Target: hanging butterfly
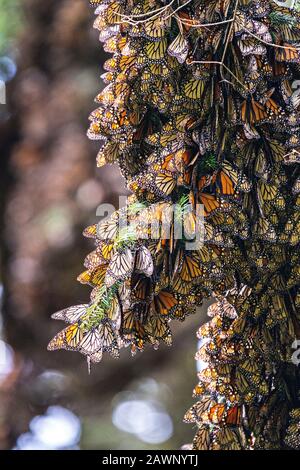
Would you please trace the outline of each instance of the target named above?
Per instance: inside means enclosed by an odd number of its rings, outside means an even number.
[[[167,43],[167,39],[162,39],[162,40],[150,42],[145,44],[145,51],[146,55],[150,60],[157,61],[162,60],[165,56],[167,49],[168,44]]]
[[[186,97],[194,100],[198,100],[201,98],[204,91],[205,86],[205,82],[202,80],[193,79],[184,84],[183,91]]]
[[[168,54],[176,58],[180,64],[184,63],[188,55],[189,49],[189,44],[187,39],[180,33],[179,33],[172,43],[169,46],[167,50]]]
[[[106,274],[108,268],[108,264],[103,264],[93,269],[85,271],[78,276],[77,279],[80,283],[84,284],[88,284],[92,286],[92,287],[97,286],[102,286],[104,282]]]
[[[209,450],[211,441],[210,434],[210,427],[207,425],[201,425],[198,429],[198,430],[193,440],[193,445],[192,450]]]
[[[145,324],[145,330],[148,334],[151,337],[156,340],[163,340],[167,345],[171,345],[172,344],[172,340],[171,331],[167,321],[165,319],[158,316],[154,314],[152,314],[148,319],[148,320]]]
[[[73,350],[77,350],[80,343],[84,336],[83,330],[80,327],[79,322],[72,324],[63,330],[58,333],[49,343],[47,349],[51,351],[59,349]]]
[[[88,356],[92,356],[100,351],[102,351],[102,344],[99,329],[99,327],[95,327],[97,328],[93,328],[89,331],[87,333],[78,345],[78,351],[83,354]]]
[[[148,277],[152,275],[154,269],[153,260],[150,252],[146,247],[142,246],[137,250],[135,257],[134,266],[134,271],[138,273],[142,273],[146,275]]]
[[[117,357],[119,356],[119,339],[113,323],[109,318],[104,318],[101,322],[99,328],[99,332],[100,342],[102,347],[104,351],[107,351],[114,356]]]
[[[175,306],[177,306],[178,302],[174,296],[174,295],[169,292],[165,290],[161,290],[158,294],[154,295],[153,302],[152,300],[151,307],[152,311],[160,315],[167,316],[165,315],[170,315],[173,310]]]
[[[262,122],[268,118],[268,114],[266,109],[262,104],[257,101],[255,101],[253,97],[244,100],[241,106],[241,115],[242,121],[251,125]]]
[[[105,283],[109,288],[119,280],[123,280],[131,274],[134,267],[134,258],[132,253],[129,248],[125,248],[125,249],[121,251],[117,251],[112,257],[107,269],[105,276]]]
[[[68,323],[75,323],[79,321],[86,313],[87,307],[88,309],[89,304],[82,304],[80,305],[72,306],[65,309],[59,311],[51,315],[51,318],[59,320],[62,320]]]
[[[219,190],[222,195],[234,195],[238,191],[249,192],[251,189],[251,185],[247,178],[240,173],[230,162],[224,161],[220,170],[216,178],[216,183]]]

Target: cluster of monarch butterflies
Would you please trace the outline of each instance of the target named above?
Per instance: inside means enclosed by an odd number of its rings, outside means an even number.
[[[192,449],[262,449],[299,448],[299,370],[291,361],[293,341],[300,335],[300,261],[298,256],[300,237],[300,90],[296,87],[300,76],[300,15],[269,0],[90,0],[96,14],[95,28],[99,30],[104,49],[113,55],[104,64],[104,88],[96,98],[99,107],[90,115],[89,138],[103,141],[97,157],[97,166],[117,162],[131,192],[126,206],[101,223],[87,228],[83,234],[95,240],[95,250],[85,258],[85,270],[77,280],[93,287],[90,303],[64,309],[52,316],[70,324],[49,343],[49,350],[66,348],[86,355],[88,362],[99,362],[104,351],[118,357],[120,348],[127,347],[134,353],[149,343],[156,349],[161,341],[171,345],[170,320],[184,320],[207,297],[213,296],[217,302],[209,308],[210,321],[198,330],[201,346],[196,357],[203,365],[193,394],[198,400],[186,414],[185,421],[194,423],[198,430],[192,445]],[[202,208],[201,228],[198,222],[198,207]],[[178,219],[182,230],[178,236]]]

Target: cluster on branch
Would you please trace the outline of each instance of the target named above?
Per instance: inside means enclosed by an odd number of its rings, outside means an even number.
[[[299,283],[300,279],[299,243],[300,239],[300,94],[296,84],[300,74],[300,15],[268,0],[93,0],[97,16],[95,23],[106,51],[113,55],[105,64],[104,89],[95,99],[99,106],[92,114],[88,137],[104,141],[96,160],[98,165],[117,162],[131,192],[126,207],[115,212],[109,220],[87,228],[84,234],[95,239],[96,248],[85,260],[86,270],[79,277],[79,281],[93,286],[90,303],[68,308],[52,316],[72,323],[50,342],[49,349],[65,348],[81,352],[92,362],[99,362],[104,350],[118,357],[120,347],[129,346],[134,354],[148,343],[157,348],[160,341],[171,344],[170,319],[184,320],[206,297],[213,296],[216,300],[207,313],[213,318],[198,331],[203,343],[196,356],[204,363],[194,394],[198,400],[186,414],[185,420],[198,426],[192,449],[271,449],[300,447],[299,369],[292,361],[294,339],[299,335],[300,301]]]

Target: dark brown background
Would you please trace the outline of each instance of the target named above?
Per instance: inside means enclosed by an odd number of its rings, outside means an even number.
[[[96,221],[96,207],[102,202],[110,202],[117,206],[119,194],[125,194],[124,184],[116,168],[110,166],[97,171],[95,161],[98,145],[87,140],[86,133],[89,112],[95,107],[93,99],[102,87],[100,77],[105,56],[98,41],[96,30],[92,30],[93,14],[86,0],[15,0],[19,23],[15,35],[0,52],[0,56],[9,56],[17,63],[17,74],[7,85],[7,106],[0,105],[1,151],[1,281],[4,287],[2,315],[2,348],[10,344],[13,361],[9,366],[9,355],[6,359],[7,372],[3,373],[5,360],[0,361],[0,449],[78,447],[82,449],[174,449],[191,440],[193,428],[182,423],[183,414],[192,402],[191,393],[196,381],[196,364],[193,358],[197,346],[195,334],[201,318],[191,317],[184,324],[174,325],[175,336],[173,348],[162,347],[158,352],[150,349],[132,359],[126,350],[118,361],[105,357],[89,377],[83,356],[65,351],[51,353],[46,350],[47,342],[63,325],[50,319],[50,314],[61,308],[88,300],[89,290],[76,282],[76,276],[83,270],[82,261],[93,246],[81,235],[84,227]],[[37,416],[53,414],[69,409],[80,419],[81,435],[69,442],[53,443],[53,436],[62,428],[57,420],[46,426],[51,436],[46,439],[39,424],[44,421],[31,420]],[[151,429],[151,416],[130,416],[126,407],[119,418],[137,434],[122,431],[112,423],[112,414],[118,404],[137,399],[139,406],[148,405],[157,414]],[[157,440],[166,420],[171,418],[174,428],[171,437],[154,444],[145,441]],[[2,1],[0,15],[9,3]]]

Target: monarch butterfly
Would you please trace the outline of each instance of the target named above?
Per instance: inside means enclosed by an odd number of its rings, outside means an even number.
[[[207,310],[207,315],[210,317],[214,317],[215,315],[219,315],[221,311],[220,304],[221,303],[217,302],[210,305]]]
[[[176,186],[176,179],[174,179],[174,175],[173,174],[168,172],[163,172],[165,173],[158,173],[155,178],[155,183],[158,189],[166,195],[170,195],[173,191]]]
[[[260,103],[254,100],[253,96],[252,98],[244,100],[241,106],[241,115],[242,121],[251,125],[258,123],[268,118],[268,114],[264,106]]]
[[[152,82],[156,79],[154,77],[160,76],[161,77],[165,77],[169,76],[170,72],[169,68],[164,65],[165,64],[159,63],[150,63],[148,67],[145,67],[144,72],[148,74],[148,78],[150,82]]]
[[[170,26],[171,22],[171,16],[167,19],[165,19],[161,16],[157,17],[159,18],[150,19],[145,23],[144,30],[145,35],[151,38],[155,39],[159,39],[163,38],[166,34],[167,30]]]
[[[209,426],[205,425],[201,425],[198,430],[193,440],[193,445],[192,450],[209,450],[210,448],[211,441],[210,434],[210,430]]]
[[[167,39],[163,39],[156,42],[151,42],[146,44],[145,47],[145,52],[147,56],[149,59],[154,61],[156,60],[160,60],[164,58],[167,48]]]
[[[97,238],[100,240],[108,240],[115,239],[119,231],[119,213],[115,212],[112,217],[108,220],[101,222],[96,226],[96,230]]]
[[[113,62],[109,62],[109,60],[104,63],[104,66],[105,70],[111,70],[113,71],[116,67],[118,65],[121,71],[129,75],[135,72],[136,66],[136,62],[135,55],[127,55],[123,52],[125,52],[125,47],[122,52],[122,55],[117,63]]]
[[[84,315],[89,305],[90,304],[82,304],[80,305],[72,306],[65,309],[59,311],[51,315],[51,318],[59,320],[62,320],[68,323],[75,323],[79,321]]]
[[[99,331],[99,327],[96,327],[87,332],[87,333],[78,345],[78,351],[83,354],[86,355],[90,356],[96,353],[101,349],[102,345]]]
[[[256,83],[255,82],[260,78],[260,75],[258,71],[258,62],[256,57],[251,55],[250,55],[246,73],[245,78],[247,78],[247,81]]]
[[[142,273],[146,275],[148,277],[152,275],[153,273],[154,266],[153,264],[153,260],[150,252],[147,248],[142,246],[143,247],[140,247],[136,253],[135,257],[134,266],[134,270],[138,273]]]
[[[110,37],[106,40],[104,45],[103,48],[106,52],[112,53],[119,52],[119,54],[124,47],[125,47],[127,40],[127,38],[122,36],[123,35],[119,34],[116,36]],[[100,25],[100,30],[102,29]]]
[[[275,115],[275,116],[279,115],[282,110],[281,108],[271,97],[273,94],[275,90],[275,88],[273,88],[266,92],[266,93],[263,101],[264,105],[267,109],[268,110],[270,115]]]
[[[221,202],[219,198],[213,195],[206,193],[202,193],[201,191],[198,195],[199,202],[204,205],[204,215],[207,216],[211,214],[212,212],[221,207]]]
[[[178,17],[179,17],[178,23],[184,30],[189,31],[193,25],[197,25],[197,20],[190,17],[188,13],[184,11],[180,10],[178,13]]]
[[[203,270],[200,261],[199,255],[195,252],[190,251],[190,252],[185,253],[183,249],[179,249],[176,257],[174,271],[174,276],[179,275],[181,279],[185,282],[190,282],[201,276],[203,274]]]
[[[270,288],[274,289],[274,292],[277,292],[284,291],[286,287],[285,282],[283,276],[277,273],[270,279]]]
[[[181,113],[177,115],[175,119],[175,125],[178,130],[182,132],[186,130],[187,129],[191,129],[195,123],[196,122],[196,118],[191,114],[189,113],[185,113],[181,114]],[[198,153],[197,155],[196,153],[195,160],[197,156],[198,158]],[[190,165],[193,162],[189,162]]]
[[[242,447],[237,434],[235,431],[227,427],[225,427],[218,430],[215,436],[215,439],[220,446],[221,449],[226,450],[240,450]]]
[[[160,133],[154,133],[148,136],[146,140],[150,145],[166,147],[168,145],[179,142],[178,141],[178,130],[175,128],[170,124],[164,126],[164,127]]]
[[[215,332],[212,324],[210,323],[212,322],[207,322],[209,323],[206,323],[199,328],[197,332],[197,336],[202,342],[203,338],[210,338]]]
[[[117,280],[121,279],[123,280],[130,275],[133,269],[134,265],[134,258],[132,253],[130,249],[127,247],[124,251],[116,252],[112,257],[107,269],[105,276],[105,284],[110,288]]]
[[[125,72],[123,72],[118,74],[114,84],[111,87],[114,97],[114,108],[123,113],[123,116],[125,116],[125,111],[128,111],[122,108],[127,104],[127,100],[130,92],[130,88],[128,84],[123,80],[126,80],[127,76]],[[136,111],[137,107],[135,105],[132,110]],[[130,116],[132,114],[128,112],[126,115]],[[102,93],[105,95],[105,88]],[[140,111],[144,110],[141,106]]]
[[[296,419],[300,418],[300,408],[295,408],[290,411],[290,416],[292,419]]]
[[[137,275],[134,273],[130,280],[131,284],[131,295],[132,301],[147,302],[148,302],[152,299],[153,289],[153,281],[148,277],[141,277]]]
[[[236,380],[235,384],[240,394],[245,396],[246,395],[251,396],[251,391],[253,394],[253,383],[252,383],[250,378],[246,373],[239,370],[237,370],[235,376]]]
[[[259,217],[258,221],[254,224],[253,229],[253,234],[254,234],[259,238],[261,238],[272,242],[276,241],[277,237],[277,235],[275,229],[267,219],[263,217]]]
[[[172,285],[172,287],[174,291],[180,294],[186,295],[190,292],[191,288],[191,283],[189,282],[184,282],[180,276],[176,276],[174,280],[173,278]]]
[[[195,360],[198,361],[202,361],[204,364],[204,366],[205,368],[211,359],[211,356],[207,350],[206,348],[206,344],[205,342],[199,349],[195,355]]]
[[[93,286],[101,286],[104,282],[108,266],[109,265],[105,264],[102,265],[95,268],[90,271],[89,270],[85,271],[78,276],[77,279],[80,283],[85,284],[89,284]]]
[[[137,308],[134,308],[123,311],[123,319],[122,323],[121,330],[124,334],[132,334],[135,339],[141,340],[145,341],[148,337],[144,325],[147,319],[148,312],[146,308],[143,312]]]
[[[217,379],[217,375],[216,370],[214,367],[210,366],[201,370],[198,374],[198,378],[202,380],[203,380],[203,382],[209,383],[214,381]]]
[[[219,363],[218,365],[217,363],[215,367],[217,375],[222,377],[222,376],[226,377],[227,376],[231,376],[231,372],[234,366],[228,363]]]
[[[238,46],[243,56],[252,55],[265,55],[266,53],[266,47],[262,44],[258,42],[255,38],[251,37],[246,37],[246,38],[239,40],[238,41]]]
[[[218,188],[220,192],[221,190],[222,195],[231,195],[235,194],[235,188],[236,184],[234,184],[234,182],[229,175],[228,172],[221,170],[218,176],[219,176],[218,181]],[[237,183],[237,179],[236,181],[235,183]]]
[[[113,86],[110,82],[104,89],[101,93],[96,96],[95,101],[103,106],[107,106],[112,105],[114,101],[116,96],[114,92],[113,91]],[[104,110],[101,108],[99,108],[95,110],[90,114],[89,119],[92,121],[96,120],[97,121],[101,121],[101,117],[103,116]]]
[[[217,183],[219,187],[220,191],[222,195],[234,195],[237,190],[240,190],[244,192],[249,192],[251,188],[251,185],[247,178],[239,173],[238,170],[233,167],[234,166],[227,161],[222,162],[222,167],[218,175]]]
[[[184,63],[188,55],[189,49],[189,45],[188,40],[184,38],[184,36],[180,33],[179,33],[172,43],[169,46],[167,50],[168,54],[176,58],[180,64]]]
[[[153,312],[155,312],[159,314],[160,315],[169,315],[174,307],[178,304],[178,302],[174,296],[170,292],[166,291],[162,291],[158,293],[160,294],[155,295],[151,305]]]
[[[229,303],[225,298],[221,303],[221,310],[222,314],[232,320],[237,318],[237,312],[234,306]]]
[[[116,58],[114,57],[111,58],[105,61],[103,66],[104,70],[108,71],[109,72],[115,72],[118,67],[118,63]]]
[[[200,99],[204,91],[204,83],[206,83],[202,80],[192,79],[185,84],[183,88],[184,94],[189,98],[196,100]]]
[[[268,139],[267,146],[269,151],[271,151],[271,153],[275,162],[281,162],[284,158],[285,152],[286,154],[284,146],[277,140],[272,139]]]
[[[287,285],[289,288],[295,285],[299,282],[300,278],[300,266],[298,265],[296,265],[291,268],[287,282]]]
[[[108,5],[105,11],[105,17],[108,25],[114,24],[119,22],[121,17],[120,14],[124,13],[123,7],[122,3],[121,5],[118,1],[114,1],[109,4]]]
[[[87,356],[88,362],[89,364],[89,361],[93,363],[97,363],[101,362],[103,356],[103,352],[101,348],[100,350]]]
[[[111,164],[117,161],[120,151],[119,143],[117,142],[107,142],[98,153],[96,161],[97,163],[97,167],[101,167],[105,165],[106,164]]]
[[[162,133],[160,135],[159,143],[162,147],[166,147],[168,145],[178,145],[178,137],[180,140],[180,135],[175,127],[174,128],[172,124],[172,127],[164,129]]]
[[[216,400],[212,399],[210,395],[204,395],[201,399],[201,400],[194,404],[186,413],[184,417],[184,422],[200,422],[201,420],[201,416],[209,411],[212,407],[216,405]]]
[[[101,14],[98,14],[94,22],[93,26],[95,29],[99,29],[105,27],[106,25],[106,23],[100,11],[99,13]],[[97,10],[99,8],[99,4],[100,2],[96,0],[90,0],[90,4],[93,6],[97,6],[98,3],[98,7]],[[101,11],[103,8],[102,6]]]
[[[215,405],[209,410],[209,416],[208,414],[209,420],[210,422],[214,424],[220,424],[222,421],[224,417],[226,408],[224,403],[219,403]]]
[[[233,386],[227,383],[223,383],[221,382],[216,388],[219,394],[220,394],[224,395],[230,404],[237,404],[239,403],[241,399],[236,390]]]
[[[284,48],[276,48],[275,53],[275,57],[277,61],[282,62],[293,62],[297,60],[299,56],[296,48],[287,43],[283,43]]]
[[[167,170],[171,172],[175,172],[182,171],[191,164],[192,156],[192,152],[188,149],[184,147],[179,149],[177,144],[174,149],[172,147],[169,151],[168,147],[162,154],[163,158],[163,162],[160,167],[164,170]]]
[[[48,345],[47,350],[51,351],[59,349],[76,350],[78,349],[78,346],[84,336],[84,334],[78,323],[74,323],[76,324],[72,324],[60,332],[52,339]]]
[[[200,396],[202,396],[205,390],[204,386],[200,383],[196,385],[193,391],[193,396],[194,398]]]
[[[94,224],[84,229],[83,234],[86,238],[96,238],[97,232],[97,226],[98,225]]]
[[[232,297],[232,302],[235,306],[240,307],[246,300],[250,295],[252,291],[252,288],[245,284],[241,284],[240,289],[241,290],[237,290],[234,288],[228,291],[228,295],[231,300]]]
[[[111,259],[112,256],[115,251],[115,246],[114,242],[105,242],[101,243],[101,241],[98,245],[98,246],[97,250],[100,251],[101,255],[103,258],[103,259],[107,261],[107,260]]]
[[[215,303],[209,306],[207,311],[207,315],[211,317],[215,317],[217,315],[223,315],[230,319],[234,319],[238,316],[236,310],[233,305],[232,305],[225,299],[220,302]]]
[[[169,345],[171,345],[172,341],[171,332],[168,323],[165,319],[161,318],[156,315],[151,315],[145,325],[145,330],[149,335],[155,339],[161,339],[167,343]]]
[[[108,318],[104,318],[101,322],[100,326],[99,327],[99,336],[102,347],[104,351],[107,351],[111,353],[115,356],[118,356],[119,354],[118,339],[117,334],[113,325],[112,321]]]
[[[232,324],[229,330],[230,335],[231,334],[238,335],[242,335],[244,332],[245,326],[247,321],[246,320],[245,316],[241,315],[240,315]]]
[[[94,250],[94,251],[87,255],[84,261],[84,266],[88,269],[92,269],[103,263],[104,260],[100,252],[99,253],[99,249]]]
[[[262,180],[259,180],[257,186],[257,195],[260,206],[262,209],[266,201],[273,201],[278,195],[278,186],[274,184],[268,183]]]
[[[121,289],[120,287],[118,295],[116,295],[112,298],[109,298],[109,302],[106,303],[105,309],[105,313],[108,319],[111,320],[111,324],[116,328],[114,329],[119,330],[121,322],[121,305],[120,307],[121,301],[120,302],[121,296]]]
[[[256,176],[267,182],[268,181],[270,176],[271,166],[268,164],[266,155],[263,149],[261,148],[258,153],[255,159],[254,168],[254,172]]]
[[[89,139],[94,140],[104,140],[102,139],[108,136],[108,135],[101,127],[99,122],[91,122],[90,126],[87,132],[87,135]]]
[[[242,416],[241,407],[237,405],[235,405],[227,410],[226,413],[226,418],[225,420],[227,425],[232,426],[239,426],[241,423]]]

